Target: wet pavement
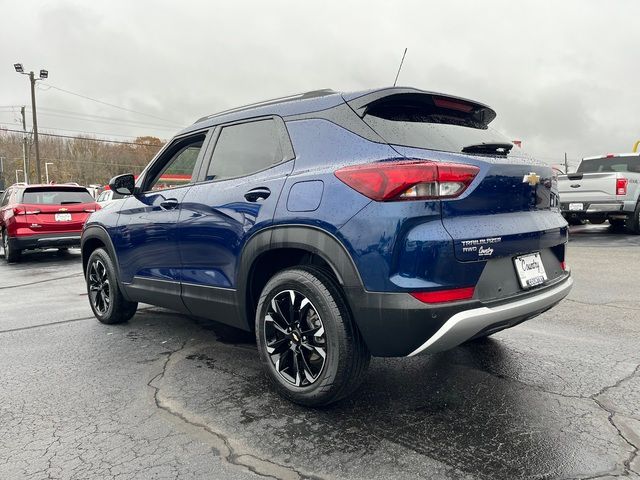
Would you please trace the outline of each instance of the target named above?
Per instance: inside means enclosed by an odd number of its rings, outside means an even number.
[[[145,305],[129,323],[117,326],[100,325],[90,314],[76,250],[62,256],[53,251],[26,254],[22,263],[0,267],[0,478],[234,478],[470,479],[640,478],[640,299],[636,291],[640,281],[640,238],[602,226],[572,227],[569,258],[576,284],[569,298],[551,311],[481,343],[430,356],[407,359],[374,359],[363,386],[350,398],[327,409],[310,410],[285,402],[273,393],[260,370],[256,349],[250,338],[241,339],[213,323],[193,319]]]

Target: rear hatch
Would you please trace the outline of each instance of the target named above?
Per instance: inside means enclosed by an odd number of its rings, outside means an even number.
[[[38,187],[28,187],[22,195],[21,208],[26,216],[26,221],[34,232],[38,234],[48,234],[64,232],[80,232],[89,215],[97,208],[95,201],[86,189],[81,187],[57,186],[42,186]]]
[[[566,223],[558,213],[557,185],[551,167],[528,156],[506,138],[487,126],[496,116],[494,111],[485,105],[464,99],[414,90],[400,91],[394,89],[390,95],[382,96],[368,103],[363,99],[354,99],[349,102],[356,113],[379,135],[405,158],[474,165],[481,169],[465,192],[457,198],[441,200],[442,223],[452,238],[457,259],[466,263],[540,251],[566,242]],[[563,260],[558,254],[558,263]]]

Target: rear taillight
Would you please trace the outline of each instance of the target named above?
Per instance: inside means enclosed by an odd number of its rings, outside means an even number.
[[[424,303],[440,303],[464,300],[467,300],[473,298],[475,287],[464,287],[466,288],[461,288],[427,292],[415,292],[409,293],[415,298]]]
[[[562,261],[561,264],[560,264],[563,271],[568,271],[568,266],[566,262],[567,261]]]
[[[364,195],[376,201],[394,201],[454,198],[463,193],[479,172],[479,168],[471,165],[410,160],[412,161],[383,162],[358,165],[341,168],[335,172],[336,177],[349,186]]]
[[[27,210],[21,207],[14,207],[13,210],[14,215],[33,215],[41,213],[41,211],[39,210]]]
[[[616,181],[616,195],[623,196],[627,194],[628,179],[624,178],[617,178]]]

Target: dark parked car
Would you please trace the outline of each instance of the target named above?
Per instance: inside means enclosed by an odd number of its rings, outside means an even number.
[[[565,263],[567,224],[558,211],[557,191],[551,168],[520,153],[487,126],[497,114],[479,102],[408,88],[389,88],[353,93],[318,91],[252,105],[203,118],[168,142],[134,183],[132,174],[113,178],[111,189],[129,197],[89,218],[82,236],[82,253],[91,307],[101,323],[121,323],[132,317],[141,301],[255,332],[260,358],[276,389],[286,397],[304,405],[325,405],[349,395],[360,383],[371,356],[408,356],[445,350],[515,325],[549,309],[567,295],[573,283]],[[179,184],[165,185],[167,175],[185,179]]]
[[[9,187],[0,199],[0,229],[6,262],[18,261],[23,250],[54,247],[63,249],[80,246],[80,237],[84,223],[92,212],[100,208],[86,188],[78,186],[62,185],[28,185],[20,184]]]

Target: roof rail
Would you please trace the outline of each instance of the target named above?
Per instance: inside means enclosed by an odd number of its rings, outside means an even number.
[[[277,104],[295,100],[300,100],[324,96],[338,93],[331,89],[320,89],[316,90],[292,95],[273,99],[254,103],[226,110],[199,118],[195,123],[197,123],[226,114],[239,112],[253,108]]]

